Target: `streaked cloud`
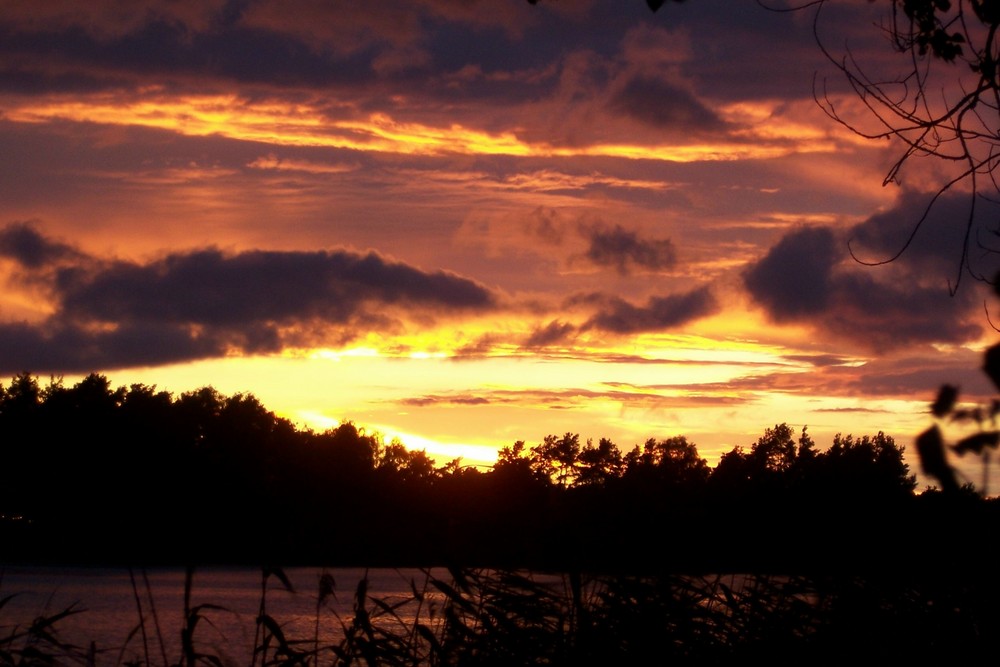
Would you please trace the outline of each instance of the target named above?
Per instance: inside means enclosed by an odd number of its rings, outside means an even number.
[[[313,174],[337,174],[348,173],[358,169],[358,165],[339,163],[325,163],[289,158],[281,158],[272,153],[258,158],[246,164],[250,169],[302,172]]]
[[[727,161],[776,158],[799,152],[827,152],[836,149],[833,143],[808,141],[799,145],[786,141],[756,140],[752,137],[732,142],[724,137],[704,143],[608,143],[600,141],[573,147],[528,139],[516,130],[493,132],[457,124],[439,126],[401,120],[386,112],[373,113],[361,118],[331,119],[326,111],[305,103],[290,104],[278,100],[261,102],[234,96],[190,96],[170,98],[155,92],[130,102],[99,96],[90,98],[72,97],[54,97],[44,101],[29,101],[9,106],[4,117],[14,122],[33,123],[67,120],[76,122],[147,127],[168,130],[187,136],[220,136],[278,146],[312,146],[409,155],[493,155],[560,158],[583,157],[608,157],[676,162]]]
[[[617,334],[631,334],[642,332],[668,330],[715,313],[719,306],[710,288],[700,287],[689,292],[649,298],[645,305],[638,306],[618,297],[595,294],[573,298],[573,303],[583,303],[597,306],[597,313],[583,324],[582,330],[596,329]]]
[[[721,396],[717,394],[699,394],[695,392],[677,392],[653,391],[636,387],[631,390],[623,389],[594,390],[581,388],[558,390],[523,390],[497,389],[481,394],[462,393],[422,395],[401,400],[402,405],[418,407],[441,406],[459,406],[512,405],[521,404],[560,409],[580,408],[588,401],[598,400],[615,402],[634,407],[641,405],[661,409],[680,407],[694,408],[705,407],[734,406],[744,403],[749,399],[732,396]]]
[[[557,320],[552,320],[548,324],[536,328],[524,342],[523,347],[530,349],[547,347],[560,344],[571,340],[577,330],[576,326],[570,323]]]

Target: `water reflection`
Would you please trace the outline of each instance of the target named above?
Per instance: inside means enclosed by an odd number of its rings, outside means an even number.
[[[0,580],[0,599],[12,596],[0,610],[0,633],[28,625],[35,618],[54,615],[70,609],[82,612],[61,619],[56,628],[59,639],[89,651],[92,645],[98,664],[116,664],[135,661],[144,662],[147,651],[155,662],[179,663],[184,616],[185,570],[178,568],[128,569],[31,567],[6,566]],[[291,590],[276,576],[267,577],[265,590],[260,568],[199,568],[192,574],[190,608],[200,615],[194,635],[194,649],[218,656],[224,663],[250,665],[254,645],[259,645],[256,620],[261,610],[262,593],[265,613],[279,622],[284,636],[306,648],[335,645],[343,637],[343,626],[353,614],[353,601],[358,584],[367,572],[369,593],[391,603],[412,598],[413,587],[423,588],[428,572],[419,570],[345,568],[327,569],[305,567],[284,569]],[[334,587],[320,602],[320,582],[323,575]],[[412,612],[400,607],[401,620],[412,620]]]

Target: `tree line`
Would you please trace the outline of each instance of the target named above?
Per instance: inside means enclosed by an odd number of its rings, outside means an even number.
[[[877,567],[882,557],[902,557],[942,510],[943,494],[914,494],[915,481],[894,438],[882,433],[858,438],[838,435],[830,446],[821,450],[807,433],[779,423],[747,447],[735,447],[712,469],[687,438],[650,439],[626,452],[607,439],[582,442],[578,434],[550,435],[532,447],[520,441],[502,449],[492,469],[465,466],[459,458],[441,466],[427,455],[346,422],[322,432],[300,427],[268,410],[253,394],[222,395],[210,386],[176,395],[142,384],[114,388],[104,375],[92,374],[70,387],[55,379],[44,387],[27,372],[0,386],[0,531],[5,548],[0,560],[84,562],[295,562],[337,565],[470,565],[550,567],[695,569]],[[947,503],[965,502],[976,516],[994,507],[970,493],[948,498]]]

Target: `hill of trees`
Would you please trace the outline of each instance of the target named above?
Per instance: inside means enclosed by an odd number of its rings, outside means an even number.
[[[984,538],[982,525],[995,525],[996,504],[968,494],[914,493],[915,482],[894,439],[882,433],[865,437],[839,436],[825,449],[783,423],[767,429],[756,442],[725,454],[713,470],[686,438],[651,439],[625,452],[607,439],[582,442],[578,434],[550,435],[533,447],[520,442],[504,448],[491,471],[463,466],[460,459],[439,467],[422,451],[410,451],[398,442],[387,443],[348,422],[319,434],[278,417],[248,393],[225,396],[208,387],[174,396],[146,385],[113,388],[105,376],[92,374],[70,388],[57,381],[44,388],[27,372],[0,386],[0,529],[5,561],[126,563],[321,563],[331,565],[461,565],[606,570],[753,571],[867,570],[940,567],[962,560]]]

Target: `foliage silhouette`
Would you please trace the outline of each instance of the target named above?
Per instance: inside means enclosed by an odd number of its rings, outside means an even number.
[[[949,450],[960,456],[971,454],[980,456],[982,460],[983,478],[978,492],[988,496],[988,477],[991,453],[1000,446],[1000,430],[997,426],[997,419],[1000,414],[1000,394],[981,405],[962,404],[959,400],[961,391],[955,386],[946,384],[941,386],[935,399],[929,408],[936,422],[917,437],[916,442],[923,472],[937,481],[945,492],[953,495],[972,488],[971,479],[960,483],[957,472],[948,459]],[[1000,342],[984,351],[982,369],[1000,393]],[[972,431],[952,444],[948,445],[942,428],[951,423]],[[994,282],[994,291],[1000,296],[1000,274]]]
[[[764,568],[772,571],[877,566],[882,560],[859,555],[866,540],[901,556],[939,508],[914,496],[915,481],[891,436],[837,436],[827,449],[818,448],[809,435],[778,423],[747,448],[733,448],[713,470],[686,437],[650,438],[626,453],[608,439],[583,442],[575,432],[547,436],[534,447],[520,441],[502,450],[494,468],[484,472],[455,460],[439,466],[424,452],[407,450],[401,442],[388,443],[348,422],[320,433],[300,428],[268,411],[252,394],[221,395],[210,386],[174,396],[143,385],[113,388],[104,376],[93,374],[70,388],[55,378],[43,389],[31,374],[20,374],[0,389],[0,534],[10,546],[7,557],[39,562],[58,560],[131,563],[256,562],[421,565],[452,563],[489,566],[615,569],[730,570]],[[988,502],[972,509],[968,520],[996,510]]]
[[[453,565],[447,578],[429,573],[408,601],[381,600],[358,585],[353,618],[340,618],[344,640],[333,647],[320,642],[318,629],[308,638],[291,637],[263,599],[276,587],[291,589],[280,568],[263,569],[253,659],[257,664],[579,664],[588,660],[665,659],[695,665],[772,655],[841,660],[869,643],[884,656],[949,657],[960,639],[964,657],[981,657],[982,643],[968,628],[996,622],[994,589],[954,575],[986,547],[975,529],[997,519],[997,503],[962,494],[960,506],[936,492],[917,495],[900,447],[888,436],[837,436],[828,448],[817,447],[808,433],[777,423],[746,448],[733,448],[713,470],[685,437],[648,440],[624,454],[608,439],[582,444],[577,433],[549,436],[532,448],[520,442],[504,449],[494,469],[483,473],[454,461],[437,468],[423,452],[410,452],[348,423],[321,433],[300,429],[270,412],[251,394],[225,396],[208,387],[174,396],[143,385],[117,389],[97,373],[70,387],[55,379],[45,389],[26,372],[0,388],[0,514],[22,511],[25,521],[0,521],[5,558],[36,563],[58,560],[110,563],[308,563],[384,565]],[[223,605],[194,600],[188,568],[180,664],[220,664],[207,634]],[[152,601],[133,575],[134,598],[145,612],[129,639],[141,637],[144,664],[168,663]],[[334,590],[332,579],[321,580],[316,618]],[[944,526],[968,538],[964,549],[939,534]],[[46,651],[67,650],[83,665],[89,658],[76,647],[49,645]],[[541,582],[520,567],[564,573]],[[942,416],[963,408],[953,400],[941,402]],[[404,614],[403,605],[422,605],[416,621]],[[718,573],[747,572],[738,580]]]
[[[262,567],[255,637],[245,651],[250,666],[447,665],[732,664],[765,660],[782,664],[842,664],[862,654],[872,659],[926,664],[936,662],[983,662],[995,656],[992,636],[981,629],[996,626],[996,582],[919,580],[846,576],[774,576],[754,573],[734,575],[542,573],[520,570],[451,567],[409,573],[409,593],[389,596],[373,588],[367,571],[348,592],[353,600],[349,610],[334,604],[338,590],[329,571],[316,573],[314,628],[331,626],[336,632],[300,636],[268,604],[276,588],[297,596],[282,569]],[[42,617],[27,626],[0,626],[0,665],[105,664],[101,657],[118,654],[116,665],[183,666],[234,664],[234,658],[219,647],[231,638],[221,636],[211,620],[230,613],[217,603],[196,601],[193,589],[195,570],[189,568],[184,576],[185,612],[178,628],[166,628],[182,640],[156,653],[145,646],[138,655],[130,647],[144,621],[117,647],[94,646],[85,652],[58,640],[58,628],[74,610]],[[146,603],[136,596],[140,619]],[[121,658],[131,651],[136,657],[125,663]]]

